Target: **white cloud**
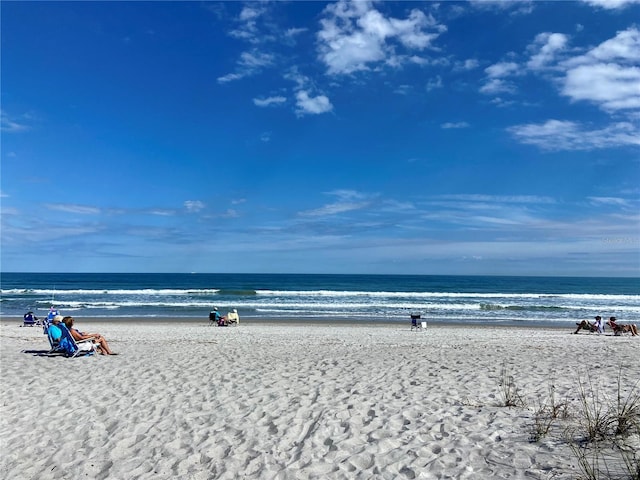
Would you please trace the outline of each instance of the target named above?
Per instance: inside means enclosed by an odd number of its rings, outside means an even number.
[[[290,28],[284,31],[282,40],[285,45],[294,46],[296,45],[297,38],[302,34],[309,30],[306,28]]]
[[[273,55],[256,51],[255,50],[250,52],[243,52],[240,57],[237,63],[238,67],[237,71],[217,78],[218,83],[224,84],[250,76],[260,72],[265,67],[272,65],[274,61]]]
[[[30,128],[27,124],[23,123],[21,119],[11,118],[9,116],[6,112],[2,111],[0,114],[0,131],[8,133],[16,133],[26,131],[30,129]]]
[[[314,217],[329,216],[350,211],[362,209],[369,204],[366,202],[338,202],[326,205],[317,209],[302,212],[298,215],[305,217]]]
[[[480,93],[492,95],[502,93],[507,93],[514,94],[517,90],[513,83],[498,78],[494,78],[488,80],[480,89]]]
[[[581,0],[590,5],[606,9],[619,9],[627,7],[628,5],[640,3],[640,0]]]
[[[329,98],[323,95],[319,95],[315,97],[311,97],[308,92],[304,90],[301,90],[296,93],[296,104],[298,108],[296,112],[300,115],[309,114],[320,114],[329,112],[334,108],[329,99]]]
[[[531,57],[527,64],[530,69],[537,70],[545,67],[555,60],[557,54],[565,49],[567,44],[568,39],[566,35],[558,33],[551,33],[545,32],[537,35],[534,42],[529,48],[530,51],[535,52]]]
[[[369,195],[359,192],[355,190],[345,189],[338,189],[326,193],[326,194],[336,196],[343,199],[361,199],[368,198]]]
[[[393,93],[401,95],[407,95],[411,92],[412,88],[410,85],[402,84],[404,85],[399,85],[395,87]]]
[[[484,70],[487,76],[485,83],[480,89],[480,93],[492,95],[502,93],[508,93],[512,94],[516,92],[516,87],[509,81],[505,78],[519,74],[519,64],[512,62],[499,62],[488,67]]]
[[[259,107],[268,107],[274,105],[278,105],[286,102],[286,98],[281,96],[273,96],[275,97],[270,97],[262,99],[258,98],[254,98],[253,101],[254,104]]]
[[[298,68],[294,66],[286,73],[285,72],[284,78],[291,81],[295,83],[295,89],[303,89],[309,82],[309,78],[299,72]]]
[[[231,73],[217,78],[218,83],[222,84],[227,83],[244,78],[244,77],[248,75],[241,73]]]
[[[635,62],[640,61],[640,31],[636,28],[630,28],[626,30],[618,32],[615,37],[604,42],[589,52],[583,59],[588,63],[590,58],[605,61],[612,61]]]
[[[184,202],[184,206],[188,212],[194,212],[192,213],[198,212],[204,208],[205,208],[205,204],[203,202],[196,200],[188,200]]]
[[[258,8],[254,5],[245,5],[242,10],[239,16],[240,21],[246,22],[250,22],[256,19],[261,16],[264,11],[263,9]]]
[[[479,61],[476,59],[467,59],[459,65],[457,67],[458,69],[465,70],[471,70],[475,69],[479,67]]]
[[[263,142],[268,143],[271,139],[272,132],[263,132],[260,136],[260,140]]]
[[[228,209],[220,216],[223,218],[237,218],[240,216],[238,212],[234,209]]]
[[[613,197],[588,197],[592,204],[597,205],[621,206],[625,207],[629,206],[629,202],[623,198]]]
[[[100,214],[101,210],[99,208],[88,206],[73,204],[46,204],[45,206],[50,210],[59,211],[67,213],[79,214],[86,215],[96,214]]]
[[[468,128],[470,125],[466,122],[448,122],[441,124],[441,128],[444,129],[455,129]]]
[[[489,78],[501,78],[509,76],[517,72],[519,68],[518,64],[513,62],[500,62],[486,68],[485,72]]]
[[[252,70],[256,70],[270,65],[273,63],[274,57],[272,54],[265,53],[255,50],[242,53],[239,60],[239,65],[245,68]]]
[[[600,105],[607,110],[640,109],[640,67],[625,68],[614,64],[597,64],[577,67],[568,71],[566,77],[562,93],[576,100],[584,100],[591,101]]]
[[[305,28],[290,28],[285,31],[285,37],[294,37],[298,35],[307,31],[309,29]]]
[[[241,79],[259,73],[264,68],[272,65],[275,59],[272,54],[261,52],[257,50],[243,52],[237,62],[237,71],[217,78],[218,83],[227,83]]]
[[[359,210],[370,205],[370,201],[366,200],[367,196],[356,191],[350,190],[336,190],[327,194],[338,197],[338,201],[324,206],[317,209],[301,212],[298,214],[303,217],[314,217],[329,216],[350,211]]]
[[[235,38],[241,39],[253,43],[259,43],[261,40],[259,31],[257,27],[257,20],[265,11],[265,9],[254,5],[247,5],[243,7],[238,19],[239,26],[235,29],[230,31],[229,35]]]
[[[527,14],[532,12],[533,8],[530,0],[470,0],[470,4],[478,8],[493,9],[499,12],[509,9],[513,10],[513,14]]]
[[[569,59],[562,64],[566,69],[566,75],[563,81],[562,93],[574,100],[590,101],[609,111],[640,109],[640,68],[638,64],[640,60],[640,31],[634,27],[617,33],[615,37],[604,42],[583,55]]]
[[[351,2],[344,0],[328,5],[323,12],[325,16],[320,21],[322,28],[317,35],[319,42],[319,57],[326,64],[329,75],[347,74],[370,69],[372,65],[383,63],[397,66],[406,61],[404,57],[396,54],[396,49],[401,46],[408,50],[423,50],[431,45],[432,41],[447,29],[420,10],[414,8],[406,19],[388,18],[374,8],[372,1],[359,1]]]
[[[498,203],[503,204],[507,203],[511,204],[512,203],[518,204],[522,203],[531,204],[552,204],[557,203],[555,199],[547,196],[527,195],[497,195],[475,194],[453,194],[449,195],[441,195],[436,198],[447,200],[470,202],[477,203],[475,202]]]
[[[152,209],[147,212],[151,215],[169,217],[177,215],[175,210],[163,209]]]
[[[426,85],[426,89],[427,91],[431,91],[435,89],[442,88],[443,86],[442,78],[439,75],[435,77],[428,80]]]
[[[588,129],[576,122],[555,120],[551,119],[542,124],[528,124],[511,127],[507,130],[523,143],[534,145],[546,150],[588,150],[626,146],[640,146],[640,128],[628,122],[615,123],[601,129]]]

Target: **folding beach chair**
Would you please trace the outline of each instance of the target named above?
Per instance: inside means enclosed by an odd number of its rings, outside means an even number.
[[[239,324],[240,320],[239,316],[237,312],[237,309],[234,309],[228,313],[226,317],[228,325],[235,324]]]
[[[223,317],[221,315],[218,311],[217,307],[214,308],[214,309],[210,311],[209,316],[210,325],[215,326],[220,326],[220,322]]]
[[[62,336],[62,332],[60,328],[56,325],[50,324],[47,321],[44,327],[44,332],[48,339],[51,348],[48,353],[52,354],[57,353],[64,354],[64,350],[60,348],[60,341]]]
[[[30,311],[24,315],[23,318],[23,326],[35,326],[40,324],[40,323],[37,318],[33,313],[34,312]]]
[[[27,353],[39,356],[67,356],[67,353],[63,345],[61,345],[62,331],[56,324],[50,324],[45,318],[43,321],[43,332],[47,337],[50,347],[48,350],[23,350],[23,353]]]
[[[427,321],[420,321],[421,319],[421,315],[416,314],[412,314],[411,317],[411,330],[426,330],[427,325]]]

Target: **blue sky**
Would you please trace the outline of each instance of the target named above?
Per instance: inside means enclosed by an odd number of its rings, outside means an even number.
[[[640,1],[595,0],[570,2],[486,1],[456,2],[2,2],[1,262],[3,271],[116,272],[271,272],[639,276],[640,260]]]

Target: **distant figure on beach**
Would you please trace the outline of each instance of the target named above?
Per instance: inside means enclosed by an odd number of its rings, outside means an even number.
[[[52,305],[47,316],[47,318],[48,322],[52,322],[55,316],[59,315],[59,313],[56,308]]]
[[[217,307],[214,307],[212,311],[209,314],[209,319],[214,325],[221,326],[227,326],[226,317],[221,316],[219,312]]]
[[[34,314],[32,311],[30,311],[23,315],[23,326],[29,326],[40,325],[39,319]]]
[[[580,330],[584,329],[590,332],[604,333],[604,324],[602,319],[599,315],[595,317],[595,322],[591,323],[586,320],[582,320],[582,321],[576,324],[577,328],[574,334],[578,334]]]
[[[621,335],[619,334],[630,332],[634,336],[638,336],[638,330],[636,324],[618,324],[616,321],[616,317],[611,317],[607,323],[613,331],[615,335]]]
[[[227,313],[226,319],[228,324],[239,324],[240,319],[236,309],[231,310],[233,311]]]
[[[116,353],[112,352],[106,340],[102,335],[95,333],[84,333],[79,331],[73,327],[75,321],[73,317],[67,316],[62,319],[62,321],[68,329],[75,341],[87,340],[91,340],[96,346],[99,353],[109,355],[116,355]]]

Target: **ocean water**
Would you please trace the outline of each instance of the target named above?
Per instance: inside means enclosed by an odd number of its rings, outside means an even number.
[[[39,316],[45,316],[52,303],[62,314],[80,317],[183,318],[206,318],[215,305],[224,313],[236,307],[242,319],[347,320],[357,322],[407,322],[411,314],[420,314],[426,320],[464,323],[573,325],[575,321],[600,315],[604,317],[615,316],[622,322],[640,323],[640,278],[601,278],[385,275],[214,274],[97,274],[2,273],[0,280],[0,315],[5,316],[21,316],[31,309]]]

